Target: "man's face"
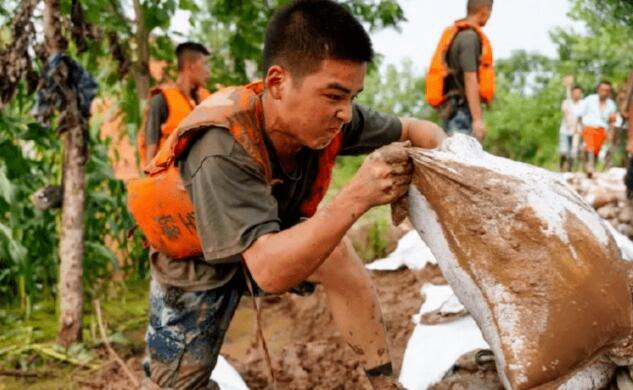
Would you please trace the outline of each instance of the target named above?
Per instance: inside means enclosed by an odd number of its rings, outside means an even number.
[[[607,98],[611,95],[611,86],[607,85],[609,84],[602,83],[598,86],[598,90],[597,92],[601,100],[603,100]]]
[[[189,71],[192,83],[197,87],[204,86],[206,82],[209,75],[209,69],[208,64],[207,57],[201,54],[197,59],[188,64],[189,68]]]
[[[478,11],[478,16],[480,27],[484,27],[487,23],[490,18],[492,10],[492,8],[490,7],[484,6],[486,7],[482,7],[482,9]]]
[[[299,79],[293,79],[290,73],[283,82],[283,86],[278,105],[278,116],[283,118],[286,132],[302,145],[314,149],[321,149],[327,146],[340,131],[343,125],[352,120],[352,103],[356,96],[362,91],[367,67],[365,63],[337,60],[323,60],[318,71],[304,76]]]
[[[583,97],[583,93],[581,89],[579,88],[574,88],[572,92],[572,98],[574,101],[578,101],[582,99]]]

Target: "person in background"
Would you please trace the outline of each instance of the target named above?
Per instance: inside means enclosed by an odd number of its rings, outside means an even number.
[[[626,191],[628,199],[633,199],[633,123],[633,71],[631,71],[625,89],[626,98],[622,103],[620,110],[621,115],[626,124],[624,126],[627,130],[627,141],[626,145],[627,159],[627,170],[625,178]]]
[[[622,139],[626,137],[627,127],[628,126],[627,119],[628,115],[624,109],[628,98],[626,85],[623,85],[618,88],[615,101],[618,108],[615,120],[610,132],[608,134],[609,147],[606,153],[604,165],[605,170],[609,169],[612,165],[614,158],[619,156],[619,151],[624,149],[623,144],[627,142]],[[626,160],[623,165],[626,165]]]
[[[495,86],[492,47],[482,29],[487,23],[492,12],[493,0],[467,0],[467,17],[457,21],[445,30],[435,52],[426,79],[426,99],[429,104],[438,110],[444,122],[444,129],[448,135],[458,132],[474,136],[481,142],[485,138],[486,131],[482,111],[482,103],[490,103],[494,96]]]
[[[586,97],[579,106],[577,114],[583,130],[583,137],[586,156],[585,171],[589,177],[592,177],[595,167],[595,162],[607,137],[607,129],[615,123],[617,108],[615,102],[611,99],[612,87],[611,82],[604,80],[597,85],[596,93]]]
[[[165,83],[153,88],[150,92],[149,104],[145,114],[143,130],[139,133],[138,142],[141,168],[145,167],[152,159],[157,152],[161,145],[180,123],[202,100],[210,95],[209,91],[204,88],[209,72],[207,58],[210,53],[202,44],[193,42],[186,42],[178,45],[176,51],[178,74],[175,83]]]
[[[559,145],[560,163],[559,168],[561,172],[570,171],[577,156],[580,132],[580,128],[578,124],[578,120],[577,113],[583,97],[583,91],[581,87],[573,85],[574,80],[573,76],[567,76],[563,79],[563,83],[566,89],[566,98],[561,105],[562,118],[559,133]]]

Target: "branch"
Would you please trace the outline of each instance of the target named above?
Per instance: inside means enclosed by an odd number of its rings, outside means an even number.
[[[121,24],[121,25],[129,35],[133,35],[131,27],[130,26],[133,22],[122,13],[118,6],[118,5],[115,0],[109,0],[109,4],[114,15],[119,18],[122,23]]]
[[[21,378],[39,378],[54,377],[55,375],[51,372],[36,372],[30,371],[16,370],[0,369],[0,376],[16,377]]]
[[[65,51],[67,48],[68,43],[62,33],[62,26],[60,12],[60,0],[45,0],[44,18],[43,19],[45,40],[49,55]]]
[[[13,98],[18,84],[22,79],[23,75],[31,70],[32,74],[31,59],[28,52],[29,47],[34,40],[35,32],[31,19],[38,0],[26,0],[21,2],[12,21],[11,32],[11,37],[12,41],[2,50],[0,50],[0,68],[2,71],[2,77],[0,77],[0,109]]]
[[[128,377],[134,386],[134,388],[139,388],[139,382],[136,376],[135,376],[127,365],[119,356],[110,345],[105,329],[102,322],[102,318],[101,311],[100,302],[97,298],[93,303],[95,307],[96,316],[100,334],[103,341],[109,353],[113,359],[117,362],[124,372]]]

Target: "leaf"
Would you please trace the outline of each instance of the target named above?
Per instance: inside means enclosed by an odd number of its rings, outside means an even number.
[[[15,189],[13,185],[9,180],[6,174],[6,167],[0,163],[0,198],[4,199],[8,204],[13,203]]]
[[[6,245],[6,249],[10,258],[17,263],[21,262],[26,256],[26,250],[19,242],[15,240],[12,234],[12,229],[4,223],[0,222],[0,237],[4,236],[4,239],[0,243],[4,242]]]
[[[109,336],[109,340],[111,344],[127,345],[131,344],[130,343],[129,339],[126,338],[122,332],[117,332]]]
[[[201,8],[197,5],[195,1],[191,0],[180,0],[179,4],[179,8],[183,10],[185,10],[193,12],[199,12]]]
[[[109,248],[100,243],[92,241],[87,243],[87,249],[93,256],[108,260],[116,268],[118,268],[118,262],[116,257],[113,251]]]

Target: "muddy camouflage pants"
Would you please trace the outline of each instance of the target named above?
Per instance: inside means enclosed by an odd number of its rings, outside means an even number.
[[[179,288],[164,286],[152,279],[150,286],[150,317],[146,335],[147,359],[144,365],[146,373],[152,383],[147,388],[158,388],[191,389],[218,389],[217,385],[210,379],[210,375],[216,364],[222,341],[244,291],[239,284],[239,278],[234,277],[232,281],[217,289],[198,292],[188,292]]]

